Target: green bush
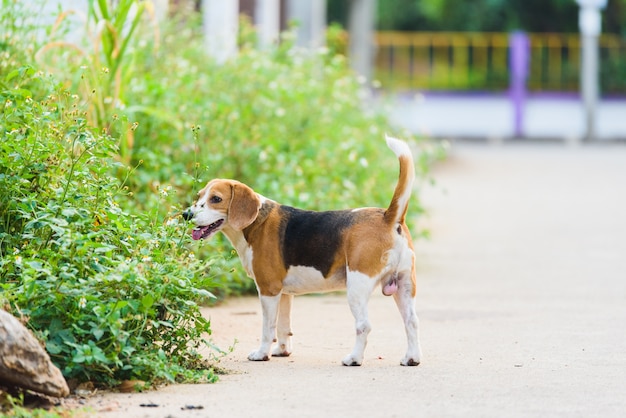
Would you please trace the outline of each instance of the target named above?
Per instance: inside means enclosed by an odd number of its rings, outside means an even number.
[[[207,272],[211,261],[200,261],[184,246],[186,227],[173,220],[165,221],[156,210],[131,214],[121,208],[120,202],[130,198],[126,187],[110,174],[112,167],[119,166],[111,157],[117,152],[116,139],[95,132],[86,123],[79,98],[56,86],[50,78],[28,67],[8,74],[4,81],[16,87],[0,90],[0,131],[6,136],[0,144],[0,285],[2,297],[12,312],[22,315],[46,343],[46,348],[67,378],[97,381],[110,384],[123,379],[137,378],[145,380],[214,379],[213,373],[195,374],[187,370],[201,366],[199,348],[210,344],[205,339],[210,332],[210,323],[201,316],[197,302],[213,296],[206,290],[214,286]],[[33,85],[49,93],[39,100],[21,85]],[[158,200],[170,203],[167,190],[160,190]]]

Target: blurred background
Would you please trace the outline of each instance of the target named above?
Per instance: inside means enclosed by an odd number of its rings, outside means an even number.
[[[592,2],[565,0],[531,1],[478,0],[470,1],[447,0],[393,0],[375,2],[372,70],[358,69],[379,81],[386,91],[401,92],[394,116],[396,122],[420,134],[441,137],[484,138],[497,141],[509,138],[556,139],[567,141],[621,139],[626,138],[626,125],[620,120],[626,109],[624,102],[626,91],[626,2],[619,0]],[[359,16],[356,11],[358,1],[328,1],[328,22],[336,22],[356,32],[349,22]],[[596,27],[585,30],[589,12]],[[585,37],[592,37],[591,45],[585,48]]]
[[[393,107],[392,116],[394,123],[419,135],[455,138],[481,138],[496,141],[515,139],[563,140],[576,143],[585,140],[620,140],[626,138],[626,124],[619,119],[626,109],[626,0],[471,0],[185,0],[158,0],[153,2],[156,15],[160,20],[179,14],[181,10],[193,10],[203,16],[208,52],[221,62],[236,54],[239,18],[244,15],[258,31],[258,44],[268,47],[277,43],[281,32],[296,24],[297,46],[314,49],[325,47],[348,56],[352,67],[379,93],[393,94],[392,99],[385,102]],[[46,4],[51,11],[57,7],[87,8],[87,0],[65,0]]]

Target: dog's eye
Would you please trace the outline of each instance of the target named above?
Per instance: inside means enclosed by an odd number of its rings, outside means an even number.
[[[222,198],[216,195],[215,195],[210,198],[210,202],[214,204],[220,203],[222,200]]]

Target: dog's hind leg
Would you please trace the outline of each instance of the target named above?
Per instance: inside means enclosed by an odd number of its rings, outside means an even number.
[[[286,357],[290,355],[292,350],[291,339],[292,334],[291,327],[291,307],[293,299],[293,295],[282,294],[279,305],[278,322],[277,330],[278,344],[272,352],[272,356],[282,357]]]
[[[252,352],[248,355],[248,359],[252,361],[265,361],[269,360],[270,349],[276,337],[276,326],[278,313],[279,303],[281,299],[281,294],[274,296],[265,296],[261,295],[260,299],[262,307],[263,325],[261,343],[261,345],[258,350]]]
[[[360,366],[362,363],[368,335],[371,330],[371,327],[368,316],[368,303],[370,296],[377,281],[364,274],[357,271],[350,271],[348,268],[347,277],[347,295],[350,308],[355,319],[356,339],[354,347],[352,352],[342,360],[343,365],[350,366]]]
[[[413,283],[410,279],[407,273],[400,275],[398,282],[398,290],[393,296],[404,322],[405,330],[407,337],[408,346],[406,355],[401,361],[401,365],[406,366],[418,366],[421,360],[421,351],[418,332],[419,321],[415,308],[415,301]]]

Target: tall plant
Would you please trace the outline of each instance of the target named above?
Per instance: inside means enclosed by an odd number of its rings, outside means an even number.
[[[151,2],[143,0],[88,0],[88,14],[84,16],[87,44],[83,45],[57,40],[44,45],[37,54],[41,63],[50,62],[50,55],[61,49],[70,59],[70,74],[76,74],[75,68],[81,67],[80,79],[75,81],[87,97],[88,109],[87,119],[91,125],[120,137],[119,154],[120,160],[127,164],[131,162],[134,145],[134,123],[129,122],[117,132],[111,131],[119,124],[113,123],[118,119],[118,115],[126,106],[126,90],[134,73],[132,49],[137,46],[137,36],[146,20],[146,16],[154,18],[154,12]],[[55,25],[55,30],[62,28],[64,21],[75,10],[67,10],[60,15]],[[154,39],[158,39],[158,28],[155,23],[152,31]],[[68,67],[54,70],[68,71]]]
[[[89,57],[94,61],[87,68],[90,72],[88,77],[85,81],[87,87],[93,95],[91,102],[94,107],[95,117],[92,123],[99,127],[108,127],[115,108],[119,108],[123,103],[123,89],[132,71],[132,63],[127,53],[144,13],[146,2],[137,0],[121,0],[114,3],[110,0],[89,0],[89,6],[88,19],[92,50]],[[129,143],[124,145],[133,146]]]

